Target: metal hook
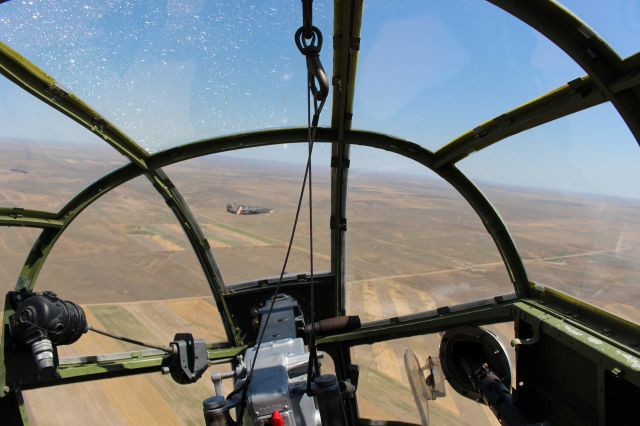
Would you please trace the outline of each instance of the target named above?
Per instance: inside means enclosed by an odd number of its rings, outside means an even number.
[[[319,54],[307,55],[307,66],[309,77],[309,87],[313,95],[315,101],[323,101],[328,97],[329,85],[327,75],[320,61]]]
[[[323,39],[322,34],[318,28],[314,26],[312,28],[312,36],[306,40],[304,36],[304,27],[300,27],[295,34],[295,41],[298,48],[302,54],[306,56],[308,74],[309,78],[309,87],[316,102],[322,102],[327,98],[329,89],[329,82],[325,71],[321,63],[319,55],[322,47]]]

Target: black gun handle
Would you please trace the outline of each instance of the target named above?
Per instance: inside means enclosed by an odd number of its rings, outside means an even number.
[[[309,334],[312,329],[317,336],[327,336],[355,330],[361,327],[361,321],[358,315],[354,316],[343,316],[330,318],[318,321],[312,324],[305,325],[305,333]]]

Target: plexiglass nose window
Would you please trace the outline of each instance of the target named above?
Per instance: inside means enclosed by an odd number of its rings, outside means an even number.
[[[226,285],[231,285],[267,277],[277,277],[281,272],[291,233],[307,159],[307,143],[294,143],[247,149],[206,156],[171,165],[166,169],[190,206],[210,245]],[[316,273],[330,271],[330,178],[329,173],[330,145],[318,142],[313,148],[313,205],[314,269]],[[309,219],[308,188],[302,205],[291,254],[285,272],[289,274],[310,272]]]
[[[145,177],[139,177],[107,193],[84,211],[72,222],[54,246],[37,280],[35,291],[52,290],[61,298],[82,304],[88,317],[89,324],[102,330],[161,346],[167,345],[177,332],[189,332],[210,342],[227,341],[220,315],[213,301],[212,293],[193,250],[180,225],[161,197]],[[59,347],[61,356],[82,355],[129,350],[140,350],[142,347],[114,340],[93,333],[89,333],[72,345]]]
[[[347,206],[346,277],[347,311],[367,321],[416,313],[510,293],[515,291],[495,244],[475,212],[456,190],[433,172],[412,160],[379,149],[352,147],[349,174],[349,186]]]
[[[550,123],[502,141],[461,161],[459,167],[478,181],[481,188],[497,208],[506,222],[522,256],[530,280],[562,291],[636,322],[640,320],[640,220],[638,214],[640,207],[640,148],[613,106],[607,103]]]
[[[31,228],[11,227],[1,227],[0,230],[0,260],[0,290],[3,294],[8,291],[14,290],[21,269],[31,248],[39,235],[40,230]]]
[[[306,61],[295,46],[294,34],[302,23],[300,2],[275,0],[171,1],[146,1],[80,2],[76,0],[54,1],[19,1],[2,4],[0,15],[0,40],[19,52],[105,116],[147,150],[156,151],[198,139],[265,128],[299,126],[306,126]],[[314,5],[314,24],[325,33],[321,56],[327,72],[331,74],[333,14],[333,1],[316,1]],[[324,114],[321,123],[328,124],[330,114]],[[327,110],[331,109],[331,96],[327,103]]]
[[[487,1],[467,0],[437,0],[433,1],[366,1],[363,18],[354,103],[353,127],[395,135],[415,142],[432,150],[436,150],[452,139],[484,122],[585,74],[565,53],[543,36],[516,18]]]
[[[52,108],[0,75],[0,207],[13,207],[56,212],[78,192],[103,175],[127,163],[126,159],[100,138],[61,113]]]

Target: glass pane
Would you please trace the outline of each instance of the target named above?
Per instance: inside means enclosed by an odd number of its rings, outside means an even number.
[[[401,2],[377,1],[367,2],[363,17],[361,49],[359,55],[353,122],[354,128],[372,130],[403,137],[434,150],[463,133],[490,119],[584,74],[582,70],[562,51],[530,27],[498,8],[484,1],[468,0],[451,0]]]
[[[17,227],[0,227],[0,278],[1,280],[0,287],[3,297],[6,292],[14,289],[22,267],[33,245],[40,233],[40,229]]]
[[[640,14],[640,3],[635,0],[593,0],[589,1],[579,0],[560,0],[560,2],[590,26],[623,57],[632,55],[640,50]]]
[[[37,282],[36,290],[53,290],[59,297],[83,304],[91,326],[154,344],[167,345],[177,332],[188,332],[211,341],[226,341],[223,325],[213,301],[210,289],[191,246],[173,214],[146,178],[140,177],[111,191],[86,209],[69,227],[54,246]],[[141,348],[89,333],[73,345],[59,348],[62,356],[140,349]]]
[[[124,164],[128,161],[105,142],[75,122],[29,94],[3,77],[0,77],[0,205],[4,207],[18,207],[37,210],[57,211],[78,192],[103,175],[117,167]]]
[[[357,394],[360,417],[378,420],[392,420],[420,424],[420,418],[409,385],[404,365],[404,354],[407,349],[412,349],[423,366],[428,356],[438,357],[441,338],[439,333],[408,338],[392,340],[365,346],[358,346],[351,349],[352,363],[359,365],[360,371]],[[495,416],[487,406],[473,401],[457,393],[446,381],[446,396],[429,402],[430,422],[436,425],[474,426],[495,425],[499,424]],[[506,347],[513,367],[515,365],[515,354],[509,343],[514,336],[513,323],[504,323],[483,327],[495,333]]]
[[[199,425],[203,423],[202,400],[214,394],[213,386],[207,375],[214,371],[231,371],[231,365],[213,365],[198,382],[186,386],[175,383],[170,377],[156,373],[86,382],[24,391],[28,416],[31,424],[52,426],[85,425]],[[227,394],[233,389],[230,380],[224,380],[224,390]]]
[[[508,225],[525,263],[530,279],[543,285],[553,287],[610,311],[640,322],[640,220],[637,212],[640,207],[640,174],[638,145],[612,106],[605,104],[547,124],[501,142],[463,160],[458,166],[469,175],[477,178],[482,189],[500,212]]]
[[[245,0],[134,2],[116,1],[87,4],[66,0],[51,2],[10,2],[2,7],[2,23],[4,30],[1,39],[58,80],[61,84],[86,101],[145,148],[154,151],[197,139],[264,128],[306,125],[306,61],[295,46],[293,35],[302,23],[300,2],[274,0],[255,2]],[[314,24],[324,32],[325,40],[321,55],[326,71],[331,73],[333,2],[314,2]],[[322,124],[328,124],[330,114],[324,114]]]
[[[363,320],[374,320],[419,312],[514,292],[513,287],[496,246],[475,212],[455,190],[431,171],[407,158],[370,148],[353,147],[351,158],[347,211],[346,267],[347,275],[347,310],[352,314],[359,314]]]
[[[307,144],[284,144],[270,147],[246,149],[229,153],[212,155],[169,166],[166,170],[182,193],[200,224],[209,242],[226,284],[231,284],[268,277],[278,277],[281,271],[291,231],[307,159]],[[318,272],[330,270],[330,177],[329,172],[330,144],[317,143],[314,147],[313,163],[314,235],[314,270]],[[292,251],[286,273],[303,273],[310,271],[309,254],[309,226],[308,199],[305,194]],[[264,208],[264,214],[242,214],[252,212],[251,208]]]

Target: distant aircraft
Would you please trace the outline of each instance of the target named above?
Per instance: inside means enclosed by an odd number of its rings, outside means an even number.
[[[257,214],[272,213],[274,210],[270,208],[253,206],[243,205],[239,205],[227,204],[227,212],[234,214],[241,215],[252,215]]]

